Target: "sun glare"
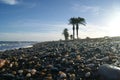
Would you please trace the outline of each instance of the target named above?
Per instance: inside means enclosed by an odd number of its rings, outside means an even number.
[[[116,12],[112,14],[111,13],[111,17],[110,15],[108,22],[107,20],[107,31],[108,31],[110,36],[120,36],[120,12]]]

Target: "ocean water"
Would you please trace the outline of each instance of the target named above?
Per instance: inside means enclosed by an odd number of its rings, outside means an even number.
[[[28,41],[0,41],[0,51],[3,51],[8,50],[21,48],[32,47],[33,43],[34,44],[38,42]]]

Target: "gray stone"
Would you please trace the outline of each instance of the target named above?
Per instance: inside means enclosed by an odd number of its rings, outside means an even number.
[[[100,80],[120,80],[120,68],[118,67],[106,64],[104,64],[100,66],[98,70],[98,74],[100,78]]]

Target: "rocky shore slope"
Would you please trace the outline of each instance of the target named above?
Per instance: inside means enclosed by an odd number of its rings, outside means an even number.
[[[120,68],[119,70],[120,64],[120,40],[118,39],[110,39],[102,38],[100,39],[87,39],[83,40],[67,41],[58,41],[46,42],[38,43],[34,45],[30,48],[21,48],[13,50],[7,50],[3,52],[0,52],[0,80],[119,80],[120,78],[117,76],[120,76]],[[108,72],[112,69],[111,66],[109,71],[108,67],[109,69],[109,65],[115,66],[115,71],[119,72],[117,73],[112,77],[108,78],[112,74]],[[105,70],[106,72],[106,73],[102,75],[101,75],[103,71],[103,74]],[[105,63],[105,67],[104,65]]]

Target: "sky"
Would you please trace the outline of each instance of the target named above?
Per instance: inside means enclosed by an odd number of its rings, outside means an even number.
[[[72,25],[69,25],[69,19],[72,17],[80,17],[85,18],[86,22],[86,26],[80,25],[79,32],[79,38],[84,38],[88,37],[92,38],[108,36],[120,36],[120,23],[119,25],[120,19],[120,0],[0,0],[0,41],[50,41],[64,39],[64,37],[62,34],[64,28],[67,28],[69,32],[69,34],[72,34]]]

